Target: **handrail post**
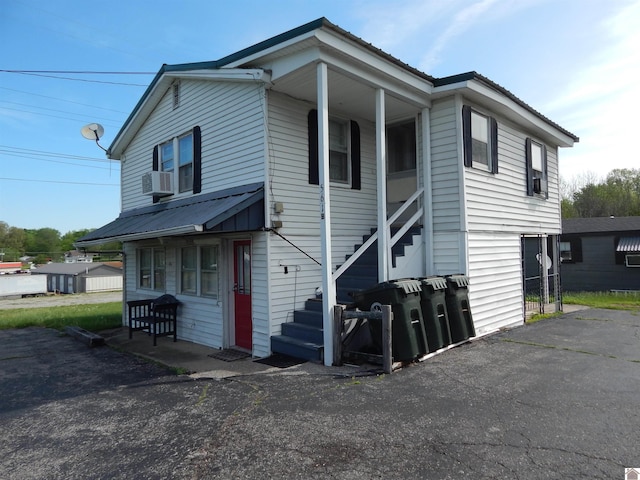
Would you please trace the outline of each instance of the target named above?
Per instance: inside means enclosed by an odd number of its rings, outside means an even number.
[[[344,327],[343,317],[344,305],[335,305],[333,311],[333,366],[342,366],[342,335]]]
[[[390,305],[382,305],[382,339],[383,361],[383,370],[387,375],[392,373],[393,358],[392,355],[392,329],[393,313]]]

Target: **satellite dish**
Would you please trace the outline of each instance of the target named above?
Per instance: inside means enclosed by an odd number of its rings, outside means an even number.
[[[94,140],[99,147],[106,152],[108,151],[99,144],[99,139],[103,136],[104,132],[103,126],[97,123],[88,124],[81,128],[81,133],[83,137],[90,140]]]
[[[104,129],[102,125],[95,123],[91,123],[81,128],[81,133],[83,137],[90,140],[99,141],[104,133]]]

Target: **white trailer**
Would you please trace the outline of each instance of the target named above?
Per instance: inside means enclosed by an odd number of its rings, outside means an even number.
[[[13,297],[18,296],[23,297],[28,296],[43,295],[47,295],[47,280],[46,275],[14,274],[4,274],[0,276],[0,298],[5,297]]]

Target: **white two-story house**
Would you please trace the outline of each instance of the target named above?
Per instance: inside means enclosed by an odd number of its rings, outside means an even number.
[[[330,366],[333,349],[331,313],[335,304],[344,300],[339,280],[371,242],[378,254],[364,284],[345,288],[363,288],[392,279],[463,273],[469,277],[469,296],[477,336],[522,323],[526,315],[522,250],[525,236],[556,237],[561,231],[558,161],[559,147],[570,147],[579,139],[489,79],[473,72],[437,79],[415,69],[322,18],[215,61],[162,66],[109,148],[108,157],[121,161],[121,214],[117,219],[82,238],[77,245],[85,247],[120,239],[125,247],[125,300],[152,298],[168,292],[179,298],[178,338],[218,348],[238,347],[260,357],[272,353],[272,339],[282,335],[282,325],[292,321],[320,286],[318,359]],[[411,239],[402,256],[396,255],[393,244],[408,235]]]

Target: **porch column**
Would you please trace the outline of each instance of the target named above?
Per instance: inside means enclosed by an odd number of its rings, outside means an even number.
[[[326,63],[318,63],[317,68],[317,101],[318,123],[318,153],[319,175],[320,209],[321,243],[322,275],[323,325],[324,363],[327,367],[332,365],[333,357],[333,308],[336,303],[336,286],[332,276],[332,259],[330,201],[329,150],[328,88],[328,72]]]
[[[551,266],[548,262],[548,258],[547,238],[549,237],[543,235],[541,238],[541,256],[540,260],[542,271],[541,279],[542,285],[542,292],[543,314],[544,312],[544,308],[549,302],[549,271]]]
[[[423,249],[425,256],[425,271],[427,275],[435,275],[433,236],[432,188],[431,169],[431,153],[430,130],[430,108],[423,108],[421,114],[421,118],[422,154],[421,158],[423,185],[424,190],[423,197]]]
[[[378,236],[378,281],[383,282],[389,279],[389,256],[390,234],[387,224],[387,206],[386,183],[386,131],[385,92],[383,89],[376,89],[376,150],[377,172],[377,180]]]

